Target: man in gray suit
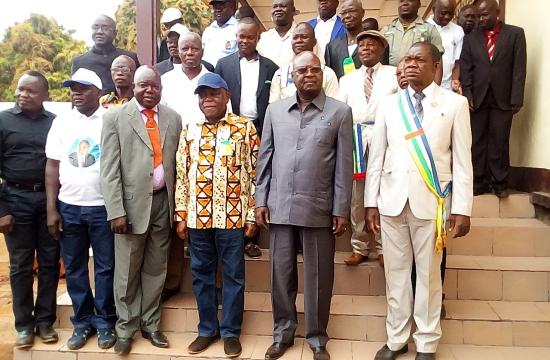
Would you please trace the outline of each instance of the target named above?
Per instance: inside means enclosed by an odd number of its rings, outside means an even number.
[[[169,108],[159,104],[162,87],[159,73],[150,66],[142,66],[136,71],[134,79],[134,99],[104,116],[101,144],[104,150],[101,155],[101,185],[112,230],[115,234],[115,267],[114,286],[115,300],[118,316],[116,327],[118,338],[114,352],[124,355],[130,352],[133,333],[140,328],[142,336],[158,347],[168,347],[168,339],[159,331],[160,313],[160,298],[166,274],[169,243],[174,210],[175,156],[182,128],[180,115]]]
[[[274,342],[266,353],[265,359],[278,359],[293,344],[297,321],[295,301],[298,287],[296,255],[299,241],[303,247],[304,271],[305,326],[306,338],[314,354],[314,359],[331,359],[325,347],[328,340],[327,330],[334,276],[335,237],[343,233],[349,225],[350,205],[353,174],[352,148],[353,142],[351,109],[343,103],[326,96],[322,90],[323,72],[319,59],[310,51],[299,54],[294,58],[292,76],[297,89],[297,95],[271,104],[267,111],[257,167],[256,204],[255,214],[257,224],[265,228],[269,226],[272,281],[272,299],[274,323]]]

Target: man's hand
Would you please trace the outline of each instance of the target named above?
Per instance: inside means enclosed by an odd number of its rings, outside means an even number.
[[[473,112],[474,111],[474,107],[473,100],[469,99],[468,100],[469,108],[470,112]]]
[[[54,238],[54,239],[59,240],[60,236],[60,234],[63,230],[62,218],[57,210],[48,210],[47,213],[47,226],[49,234]]]
[[[129,232],[128,220],[127,216],[122,216],[111,220],[111,229],[113,233],[118,234],[125,234]]]
[[[333,225],[332,230],[333,228],[333,233],[335,236],[339,236],[343,234],[348,228],[349,226],[349,220],[343,217],[333,216]]]
[[[365,221],[367,232],[369,232],[375,235],[379,235],[380,233],[380,215],[378,209],[379,208],[366,208],[365,217]]]
[[[452,80],[451,84],[452,90],[456,93],[460,95],[463,95],[461,84],[459,80]]]
[[[0,233],[2,233],[6,234],[11,232],[15,223],[15,218],[11,215],[9,214],[2,217],[0,217]]]
[[[179,238],[185,241],[189,240],[188,239],[188,234],[186,222],[187,221],[183,220],[179,222],[178,221],[176,228],[176,233]]]
[[[452,214],[447,221],[447,225],[448,231],[455,231],[453,238],[462,237],[469,233],[470,227],[470,217],[468,216]]]
[[[256,224],[254,223],[250,223],[246,222],[244,228],[244,237],[251,238],[255,236],[258,230],[258,228]]]
[[[259,207],[255,209],[255,214],[256,224],[260,227],[266,229],[268,229],[270,218],[269,210],[268,207]]]

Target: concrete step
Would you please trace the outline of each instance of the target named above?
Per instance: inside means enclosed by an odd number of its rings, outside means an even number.
[[[547,335],[550,331],[550,303],[497,301],[461,300],[444,300],[448,315],[442,321],[443,337],[441,342],[447,344],[460,344],[494,346],[550,346],[550,339]],[[333,339],[359,341],[385,341],[386,298],[382,296],[349,296],[335,295],[332,302],[329,334]],[[163,305],[161,330],[166,332],[187,333],[195,333],[198,321],[197,307],[193,294],[183,293],[175,296]],[[245,309],[242,335],[255,335],[271,336],[273,328],[270,293],[245,293]],[[72,310],[68,296],[64,295],[59,298],[58,327],[62,329],[71,329],[70,317]],[[300,324],[297,330],[297,336],[304,337],[303,295],[299,295],[296,301]]]
[[[162,349],[154,347],[147,341],[136,335],[131,354],[121,359],[128,360],[181,360],[204,359],[227,359],[224,353],[222,340],[217,342],[204,352],[195,356],[187,354],[186,348],[190,342],[194,340],[196,333],[166,333],[170,343],[170,348]],[[443,344],[438,347],[437,360],[489,360],[514,359],[545,360],[550,359],[550,348],[544,347],[477,346],[449,344]],[[70,335],[70,331],[60,331],[60,341],[56,344],[42,344],[37,342],[31,351],[14,350],[14,360],[121,360],[111,349],[105,351],[98,348],[95,337],[91,338],[85,347],[77,351],[70,351],[66,346],[66,341]],[[377,350],[383,346],[382,342],[330,340],[327,347],[333,360],[373,359]],[[268,336],[262,336],[242,335],[241,340],[243,351],[239,359],[264,359],[265,352],[272,342],[272,338]],[[312,353],[304,339],[296,339],[294,346],[290,348],[280,360],[312,360]],[[410,344],[408,353],[399,357],[399,360],[413,360],[415,356],[415,349],[414,344]]]
[[[511,193],[509,197],[501,199],[491,194],[487,194],[474,197],[472,217],[477,218],[535,218],[535,210],[533,205],[530,200],[530,195],[527,193]]]

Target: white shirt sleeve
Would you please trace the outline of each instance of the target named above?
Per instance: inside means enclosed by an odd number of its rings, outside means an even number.
[[[460,59],[461,51],[462,49],[464,36],[465,36],[463,31],[461,27],[457,27],[457,37],[456,44],[454,50],[454,60],[457,61]]]
[[[45,149],[46,153],[46,157],[55,160],[61,160],[62,156],[62,136],[60,126],[60,118],[58,117],[53,120],[52,125],[48,133]]]

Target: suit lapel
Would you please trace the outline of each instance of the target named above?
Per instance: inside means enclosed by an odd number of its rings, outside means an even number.
[[[166,136],[169,126],[169,119],[168,119],[166,114],[165,109],[163,106],[159,104],[158,120],[158,124],[161,140],[161,146],[164,147],[164,144]]]
[[[129,123],[140,138],[147,147],[151,150],[153,150],[145,125],[145,123],[139,111],[137,106],[137,102],[134,97],[131,101],[128,106]]]
[[[343,23],[340,17],[338,15],[337,17],[331,35],[331,39],[329,40],[334,40],[338,35],[340,31],[343,26]]]
[[[475,36],[475,44],[477,45],[477,49],[481,54],[481,58],[488,63],[490,63],[487,46],[487,40],[484,35],[483,31],[480,29],[476,29],[472,36]]]
[[[231,56],[234,56],[234,61],[232,61],[233,67],[232,75],[233,73],[236,78],[237,88],[235,89],[231,89],[234,94],[232,93],[235,99],[235,104],[232,104],[233,108],[234,109],[239,108],[240,101],[241,95],[241,90],[242,84],[241,80],[240,59],[238,51]]]
[[[440,109],[442,102],[442,92],[440,91],[440,87],[436,85],[433,91],[433,93],[429,101],[424,108],[424,118],[422,122],[422,127],[425,132],[432,124],[440,119],[440,113],[441,115]]]
[[[256,95],[258,98],[262,90],[267,79],[267,75],[268,69],[266,65],[265,67],[265,61],[263,57],[259,55],[259,72],[258,83],[257,88]]]
[[[495,50],[492,62],[494,63],[494,62],[500,54],[502,50],[506,45],[509,34],[508,29],[503,23],[501,29],[501,30],[497,41],[495,45]]]

